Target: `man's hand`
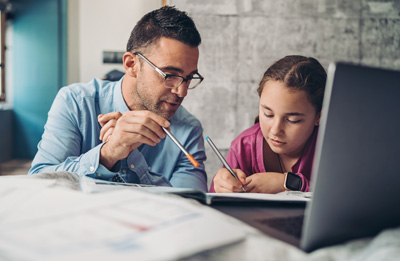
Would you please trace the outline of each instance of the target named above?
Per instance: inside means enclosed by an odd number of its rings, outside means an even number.
[[[214,188],[215,192],[222,193],[243,192],[242,187],[241,189],[242,185],[246,185],[246,175],[243,171],[239,169],[235,169],[233,170],[239,179],[241,181],[239,181],[234,177],[232,175],[226,168],[221,168],[216,174],[213,180]]]
[[[284,191],[284,176],[282,173],[272,172],[268,172],[266,173],[256,173],[247,177],[246,180],[247,186],[246,188],[247,192],[258,193],[278,193]]]
[[[154,146],[167,136],[161,127],[169,128],[170,123],[164,118],[149,111],[127,111],[122,115],[118,112],[114,112],[103,115],[97,119],[103,127],[100,134],[100,139],[107,142],[102,147],[100,153],[100,163],[110,170],[117,161],[127,157],[129,153],[143,144]]]
[[[107,142],[111,135],[115,127],[117,120],[123,115],[119,112],[112,112],[102,115],[103,114],[98,115],[98,121],[100,124],[102,128],[100,132],[100,136],[99,139],[104,142]]]

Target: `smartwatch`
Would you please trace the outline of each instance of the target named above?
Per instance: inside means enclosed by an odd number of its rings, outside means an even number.
[[[288,172],[284,173],[285,177],[284,182],[284,186],[285,190],[298,191],[300,191],[302,187],[302,179],[297,175],[291,172]]]

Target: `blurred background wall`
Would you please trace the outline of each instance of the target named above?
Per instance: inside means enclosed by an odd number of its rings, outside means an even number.
[[[116,69],[123,71],[122,58],[119,64],[113,63],[103,63],[103,51],[125,52],[126,48],[126,44],[130,35],[131,31],[138,20],[145,14],[162,6],[161,0],[90,0],[68,0],[68,10],[67,14],[68,26],[68,75],[67,79],[68,83],[81,82],[87,82],[96,77],[100,78],[112,70]]]

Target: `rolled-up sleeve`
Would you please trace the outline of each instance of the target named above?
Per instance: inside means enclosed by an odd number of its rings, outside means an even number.
[[[38,145],[38,151],[33,160],[29,174],[58,171],[65,171],[77,173],[79,175],[94,174],[99,168],[100,151],[102,144],[98,137],[90,139],[94,143],[92,148],[82,153],[82,147],[89,147],[82,144],[84,135],[78,126],[82,126],[82,121],[86,121],[84,125],[94,124],[92,128],[99,128],[97,122],[93,123],[93,120],[82,112],[79,107],[78,102],[61,89],[56,98],[48,114],[48,118],[42,138]]]

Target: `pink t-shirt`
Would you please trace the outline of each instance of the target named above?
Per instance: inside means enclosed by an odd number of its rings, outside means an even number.
[[[263,157],[263,142],[264,138],[259,123],[257,123],[250,128],[242,132],[236,139],[232,141],[230,149],[226,158],[226,160],[232,169],[240,169],[248,176],[257,173],[267,172],[265,169]],[[302,155],[296,163],[292,167],[291,171],[301,177],[303,185],[301,191],[309,191],[309,183],[311,176],[311,172],[315,149],[318,127],[316,127],[306,144]],[[215,192],[213,181],[211,182],[210,192]]]

